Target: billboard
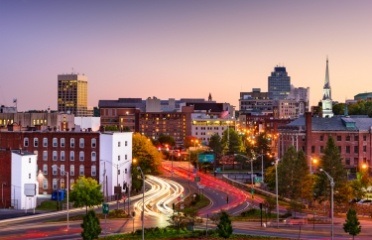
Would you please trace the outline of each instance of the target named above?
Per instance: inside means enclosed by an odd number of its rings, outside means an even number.
[[[213,163],[215,159],[215,157],[213,153],[202,153],[198,154],[198,162],[201,163]]]

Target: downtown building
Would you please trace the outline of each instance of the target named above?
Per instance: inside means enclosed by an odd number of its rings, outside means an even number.
[[[57,87],[58,91],[58,96],[57,100],[58,112],[70,113],[78,117],[81,116],[93,116],[93,110],[88,108],[88,81],[85,75],[76,74],[72,73],[73,74],[64,74],[58,75],[58,83]]]

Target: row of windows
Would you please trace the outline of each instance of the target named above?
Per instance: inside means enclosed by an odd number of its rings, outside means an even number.
[[[348,135],[344,137],[346,138],[345,139],[344,141],[350,141],[352,140],[352,136]],[[337,135],[339,136],[336,136],[336,141],[343,141],[342,135],[341,137],[341,135]],[[355,141],[359,141],[359,137],[360,136],[356,135],[354,137],[353,135],[353,140]],[[321,140],[319,141],[324,141],[324,135],[321,135],[319,139]],[[367,136],[365,135],[363,135],[363,141],[367,141]]]
[[[345,146],[345,153],[351,153],[351,151],[352,147],[350,146]],[[359,153],[359,146],[354,146],[353,149],[353,153]],[[324,151],[324,146],[320,146],[319,149],[322,154]],[[311,152],[314,153],[315,153],[315,148],[317,147],[313,146],[311,148]],[[367,146],[363,146],[363,152],[367,152]],[[338,146],[338,149],[341,154],[342,152],[342,150],[341,146]]]
[[[57,176],[59,171],[61,176],[65,176],[66,173],[65,168],[65,164],[64,166],[63,164],[58,167],[55,165],[51,166],[51,173],[53,176]],[[82,163],[79,167],[79,171],[78,175],[81,176],[85,176],[85,167]],[[97,169],[95,165],[92,165],[91,168],[91,173],[90,173],[93,177],[97,175]],[[70,176],[75,176],[75,167],[74,165],[70,165],[69,177]],[[48,164],[43,164],[43,175],[48,175]]]
[[[66,140],[65,138],[61,138],[60,137],[59,142],[60,147],[65,147],[66,145]],[[80,138],[79,141],[79,146],[80,148],[84,148],[85,144],[85,140],[84,138]],[[28,147],[30,143],[30,141],[28,137],[25,137],[23,143],[24,147]],[[97,139],[93,138],[92,140],[91,138],[91,146],[92,148],[96,148],[97,144]],[[39,145],[39,139],[35,137],[34,139],[33,137],[33,145],[34,147],[38,147]],[[44,147],[48,147],[48,138],[43,138],[42,141],[42,146]],[[53,138],[52,141],[52,146],[54,147],[58,147],[58,138]],[[75,138],[70,138],[70,147],[73,148],[75,147]]]
[[[56,151],[52,151],[52,160],[55,161],[59,161],[57,160],[64,161],[66,160],[66,155],[65,151],[59,151],[61,152]],[[71,161],[75,161],[75,151],[70,151],[69,156],[69,160]],[[80,151],[79,154],[79,161],[85,161],[85,155],[84,151]],[[42,155],[42,159],[45,161],[49,160],[48,159],[48,151],[43,151]],[[97,155],[95,151],[92,151],[91,154],[91,161],[96,161],[96,157]]]

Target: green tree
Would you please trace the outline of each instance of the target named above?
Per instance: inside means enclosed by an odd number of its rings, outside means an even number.
[[[166,144],[170,146],[175,146],[175,141],[173,137],[168,135],[161,134],[157,140],[161,145],[166,145]]]
[[[81,235],[84,240],[87,240],[98,239],[98,237],[101,232],[100,222],[93,209],[87,212],[87,213],[83,218],[83,222],[81,225],[81,226],[83,229]]]
[[[214,152],[216,157],[219,158],[219,157],[222,153],[222,147],[221,138],[219,134],[215,133],[210,138],[209,142],[209,146],[213,151]]]
[[[335,184],[334,189],[334,199],[336,203],[341,204],[346,202],[350,199],[351,195],[350,189],[347,183],[347,176],[346,171],[343,166],[341,161],[342,161],[338,147],[337,147],[333,138],[329,136],[326,146],[324,150],[324,154],[321,158],[319,165],[320,169],[321,168],[329,174],[333,179]],[[322,172],[318,172],[316,178],[316,182],[314,188],[314,193],[317,200],[321,202],[330,199],[330,182],[326,175]]]
[[[104,200],[103,195],[101,191],[101,185],[94,179],[89,177],[87,178],[83,176],[79,177],[77,181],[73,184],[72,189],[70,193],[70,200],[74,203],[74,207],[86,207],[86,212],[88,207],[90,207],[101,204]]]
[[[222,210],[220,217],[219,223],[217,225],[217,231],[219,236],[226,239],[230,237],[233,231],[233,230],[232,226],[231,221],[227,212],[223,211]]]
[[[345,113],[345,103],[338,103],[334,105],[333,105],[332,109],[334,114],[337,115],[344,115]]]
[[[104,127],[105,131],[110,131],[115,132],[119,131],[119,130],[118,126],[110,125],[112,126],[106,126]]]
[[[353,238],[361,232],[361,226],[356,213],[355,209],[350,208],[347,213],[346,219],[345,222],[343,226],[344,231],[353,237]]]
[[[223,134],[221,142],[222,143],[223,151],[224,154],[231,154],[241,152],[245,151],[244,150],[244,146],[243,148],[242,140],[238,133],[233,129],[230,128],[230,129],[224,131]]]

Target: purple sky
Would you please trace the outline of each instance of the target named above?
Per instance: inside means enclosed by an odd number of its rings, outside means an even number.
[[[162,99],[175,98],[207,98],[210,91],[215,101],[228,102],[238,106],[239,91],[249,91],[257,87],[267,92],[267,78],[277,64],[285,66],[291,78],[291,83],[297,87],[310,87],[310,100],[313,105],[321,99],[325,73],[325,63],[328,55],[333,100],[344,101],[359,93],[372,91],[370,68],[372,63],[372,1],[321,0],[303,1],[285,0],[235,1],[200,0],[138,1],[22,0],[0,0],[0,104],[11,106],[13,98],[17,98],[19,111],[32,109],[43,110],[49,106],[55,110],[57,105],[57,74],[76,72],[87,75],[89,83],[89,106],[96,106],[99,99],[115,99],[123,97],[138,97],[145,98],[155,96]]]

